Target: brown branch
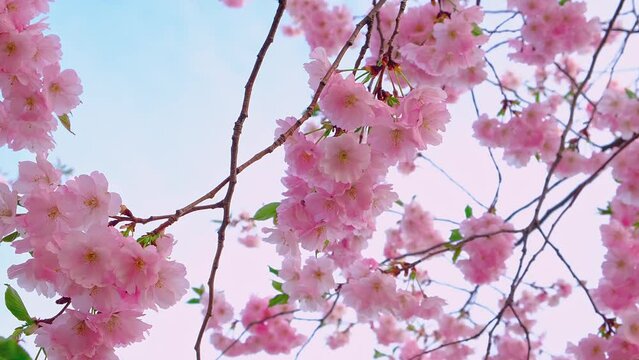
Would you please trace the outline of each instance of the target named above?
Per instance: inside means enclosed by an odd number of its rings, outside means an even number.
[[[270,29],[262,46],[259,51],[251,73],[245,87],[244,97],[241,111],[235,123],[232,137],[229,179],[226,195],[222,203],[224,212],[222,223],[218,231],[218,236],[217,247],[208,282],[209,294],[207,310],[201,325],[194,348],[196,353],[196,359],[201,360],[201,342],[209,320],[212,315],[213,299],[215,295],[214,288],[214,280],[221,256],[225,238],[225,232],[230,220],[230,207],[237,179],[237,161],[239,149],[239,142],[244,122],[248,116],[250,101],[254,84],[268,49],[273,42],[278,27],[286,6],[287,0],[279,0],[279,4],[273,19]]]
[[[109,222],[109,226],[114,226],[121,222],[129,222],[137,224],[148,224],[146,223],[162,220],[166,220],[171,218],[177,216],[175,213],[170,215],[159,215],[151,216],[144,218],[137,217],[132,215],[128,215],[120,216],[122,215],[110,216],[111,219],[114,219]],[[199,211],[204,210],[222,208],[222,202],[218,202],[213,204],[196,206],[192,208],[187,211],[180,213],[180,216]]]
[[[394,29],[389,40],[388,45],[388,49],[386,53],[386,56],[390,62],[392,58],[393,42],[399,31],[399,27],[401,19],[401,17],[405,10],[406,6],[407,0],[401,0],[397,16],[396,16]]]
[[[531,345],[530,334],[528,329],[518,315],[512,304],[509,307],[520,326],[524,332],[527,345],[527,353],[526,360],[529,360],[531,355]]]

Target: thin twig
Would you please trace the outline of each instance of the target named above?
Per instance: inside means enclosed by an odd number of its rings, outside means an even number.
[[[230,207],[237,179],[238,157],[240,136],[243,128],[244,122],[248,117],[251,97],[254,84],[257,77],[266,54],[273,41],[286,7],[287,0],[278,0],[278,6],[273,19],[271,26],[262,46],[259,51],[251,73],[246,83],[242,108],[234,126],[232,138],[229,176],[229,180],[226,194],[223,201],[223,219],[218,232],[217,247],[208,282],[209,295],[206,313],[203,319],[194,348],[196,353],[197,360],[201,360],[201,342],[209,320],[212,316],[213,301],[215,294],[214,288],[215,277],[219,264],[224,244],[226,228],[230,222]]]

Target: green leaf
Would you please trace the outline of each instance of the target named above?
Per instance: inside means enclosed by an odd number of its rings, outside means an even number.
[[[473,36],[479,36],[483,34],[483,32],[481,28],[475,23],[473,23],[473,27],[471,31],[471,32]]]
[[[16,231],[2,238],[1,242],[6,242],[10,243],[12,242],[20,236],[19,232]]]
[[[272,202],[263,206],[259,209],[256,212],[253,217],[254,220],[262,221],[263,220],[267,220],[276,216],[276,210],[280,203],[278,202]]]
[[[559,0],[559,5],[562,6],[568,2],[569,1],[571,0]]]
[[[398,199],[398,200],[395,201],[396,204],[402,207],[404,206],[404,202]]]
[[[468,204],[465,208],[465,215],[467,219],[471,218],[473,215],[473,211],[472,209]]]
[[[605,209],[603,208],[599,208],[597,209],[600,215],[612,215],[612,211],[611,209],[610,202]]]
[[[199,286],[201,287],[192,287],[192,289],[197,295],[202,296],[205,290],[203,285]]]
[[[452,257],[453,263],[457,263],[456,262],[460,255],[462,250],[462,248],[461,246],[457,246],[455,250]]]
[[[279,276],[279,270],[274,268],[270,266],[268,266],[269,270],[269,272],[277,276]]]
[[[399,104],[400,103],[398,99],[394,96],[389,96],[386,101],[388,105],[392,107]]]
[[[282,283],[277,281],[272,281],[272,287],[276,290],[282,293],[283,293],[282,287]]]
[[[198,298],[192,298],[187,301],[187,304],[198,304],[200,303],[200,299]]]
[[[498,111],[497,116],[504,116],[506,112],[506,108],[504,107],[502,108],[501,108],[499,112]]]
[[[33,321],[26,308],[17,291],[7,284],[4,284],[8,287],[5,292],[5,304],[8,310],[19,320],[24,321],[30,324],[34,322]]]
[[[27,352],[19,345],[14,341],[10,339],[7,339],[0,337],[0,360],[31,360],[31,358]]]
[[[374,349],[374,353],[373,358],[376,359],[381,358],[387,356],[387,355],[381,352],[376,349]]]
[[[449,238],[449,239],[451,242],[455,242],[463,239],[463,237],[461,234],[459,229],[453,229]]]
[[[625,92],[629,99],[637,99],[637,94],[631,90],[627,88],[625,88]]]
[[[151,245],[153,245],[160,235],[158,234],[149,233],[145,235],[144,235],[138,239],[136,241],[144,247]]]
[[[271,307],[282,304],[287,304],[289,299],[289,295],[285,294],[279,294],[269,300],[269,307]]]
[[[58,115],[59,122],[60,121],[67,131],[69,131],[71,134],[75,135],[75,134],[71,129],[71,123],[68,114]]]

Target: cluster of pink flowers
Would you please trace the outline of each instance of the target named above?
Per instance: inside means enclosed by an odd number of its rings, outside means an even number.
[[[561,132],[552,116],[555,109],[547,103],[536,103],[528,106],[520,113],[516,113],[509,121],[503,123],[496,119],[483,115],[473,123],[474,135],[479,140],[481,145],[491,147],[499,147],[504,149],[504,160],[512,165],[520,167],[527,165],[531,157],[538,155],[540,159],[546,162],[552,162],[555,158],[559,145]]]
[[[577,345],[570,343],[566,352],[571,355],[570,357],[560,356],[552,358],[555,360],[592,360],[615,359],[633,359],[639,357],[639,343],[637,340],[637,333],[639,333],[636,329],[639,328],[639,323],[633,322],[634,323],[622,325],[619,329],[619,333],[611,338],[606,338],[591,334],[579,341]],[[635,330],[630,329],[634,324]]]
[[[444,102],[446,95],[441,89],[425,86],[417,88],[398,100],[399,104],[395,107],[377,99],[351,76],[345,78],[335,74],[330,80],[319,102],[322,112],[328,119],[317,128],[309,129],[308,135],[298,131],[285,142],[285,159],[289,167],[283,182],[286,187],[285,198],[277,209],[277,226],[266,240],[277,244],[279,254],[289,256],[300,256],[300,247],[310,251],[325,251],[328,257],[323,276],[314,283],[311,279],[306,279],[304,284],[290,285],[304,271],[301,260],[287,262],[283,268],[287,287],[293,292],[292,299],[304,299],[302,304],[311,308],[318,307],[323,292],[334,286],[331,273],[334,265],[343,269],[362,257],[360,253],[375,229],[374,220],[381,212],[389,208],[397,197],[383,181],[389,168],[401,161],[412,161],[417,151],[441,143],[441,134],[450,118]],[[312,53],[313,61],[306,66],[310,76],[309,86],[315,86],[329,65],[325,52],[319,49]],[[287,129],[295,119],[280,120],[276,136]],[[334,131],[335,136],[327,136]],[[306,262],[306,266],[316,266]]]
[[[240,322],[249,335],[244,341],[225,336],[220,330],[214,331],[211,338],[214,347],[229,356],[235,356],[253,354],[262,351],[272,354],[288,354],[292,349],[302,345],[306,338],[295,330],[290,323],[293,317],[293,308],[288,305],[279,305],[269,306],[269,299],[252,296],[242,311]],[[224,300],[219,300],[220,307],[224,307]],[[225,317],[229,312],[224,312]]]
[[[427,2],[422,5],[408,8],[402,17],[398,33],[393,45],[392,59],[399,63],[412,83],[435,86],[444,88],[449,97],[448,101],[454,101],[459,94],[484,80],[486,76],[484,69],[484,51],[478,48],[489,39],[477,25],[483,20],[483,13],[480,7],[475,6],[464,8],[456,1],[442,1],[439,5],[434,2]],[[390,38],[394,30],[398,9],[398,1],[393,1],[384,6],[380,12],[379,26],[386,42]],[[377,54],[381,44],[377,31],[371,36],[371,52],[373,56],[368,60],[372,66],[378,61]],[[405,79],[398,77],[396,82],[405,84]]]
[[[426,249],[444,242],[444,240],[434,227],[433,219],[429,212],[424,211],[418,203],[414,201],[409,204],[404,205],[404,213],[397,229],[388,229],[386,232],[386,243],[384,249],[384,256],[387,258],[393,258],[400,255],[401,250],[405,250],[409,252]]]
[[[463,244],[462,250],[468,254],[469,258],[457,261],[457,265],[460,269],[468,281],[475,284],[484,284],[492,282],[498,279],[505,269],[505,262],[512,253],[515,238],[514,234],[510,231],[515,230],[512,225],[503,221],[499,216],[490,213],[486,213],[477,219],[473,217],[465,220],[460,224],[460,232],[464,239],[468,239],[468,242]]]
[[[605,129],[617,134],[626,139],[639,132],[639,118],[637,115],[639,112],[639,101],[635,96],[630,96],[624,90],[612,87],[606,90],[601,98],[593,115],[593,126],[599,129]]]
[[[579,51],[583,52],[593,49],[601,39],[601,31],[598,18],[585,20],[586,4],[582,2],[565,1],[560,3],[556,0],[508,0],[509,8],[515,8],[523,14],[525,20],[521,32],[521,39],[513,39],[508,43],[518,51],[509,55],[514,60],[533,65],[545,65],[553,62],[557,55]]]
[[[570,344],[566,351],[579,360],[610,359],[631,359],[639,356],[639,311],[636,306],[639,296],[639,282],[635,276],[639,268],[639,239],[636,226],[639,215],[639,193],[638,186],[639,168],[636,164],[636,160],[639,155],[639,145],[633,143],[612,161],[612,174],[619,184],[616,193],[609,206],[610,222],[600,227],[603,244],[607,251],[602,267],[602,276],[596,288],[591,291],[600,310],[615,313],[621,321],[620,326],[618,322],[611,326],[619,326],[615,334],[608,338],[590,335],[580,340],[578,344]],[[619,123],[612,114],[625,106],[626,97],[617,96],[617,91],[607,90],[601,103],[604,109],[599,120],[606,123],[611,130]]]
[[[11,184],[0,183],[0,238],[16,230],[19,238],[11,243],[18,253],[27,253],[31,256],[26,262],[9,267],[7,275],[25,289],[48,297],[61,296],[58,302],[65,305],[64,311],[50,319],[35,319],[36,344],[44,348],[49,359],[117,359],[113,349],[142,340],[150,326],[139,319],[147,309],[166,308],[176,303],[186,292],[185,266],[169,259],[174,241],[171,235],[153,236],[140,243],[108,225],[109,216],[117,214],[121,208],[120,195],[108,191],[107,179],[99,172],[78,176],[61,185],[61,174],[45,157],[55,144],[50,134],[57,126],[56,114],[68,126],[68,113],[80,103],[79,96],[82,90],[79,79],[73,70],[60,71],[60,44],[57,35],[43,35],[48,26],[41,21],[30,25],[34,18],[48,11],[48,1],[3,1],[0,14],[0,88],[3,99],[0,103],[0,145],[16,150],[26,149],[37,154],[35,162],[29,161],[19,162],[18,179]],[[26,212],[17,214],[18,203]]]
[[[113,359],[113,347],[127,345],[143,338],[143,332],[150,327],[138,319],[147,308],[168,308],[177,302],[186,292],[187,284],[185,266],[169,259],[174,239],[169,235],[161,236],[151,245],[145,247],[132,238],[107,225],[109,214],[115,214],[120,210],[121,200],[119,195],[108,191],[107,179],[99,172],[78,176],[60,185],[60,173],[43,156],[38,156],[36,162],[27,161],[19,163],[19,176],[11,192],[5,184],[0,189],[8,211],[2,212],[3,234],[16,228],[23,238],[12,243],[18,253],[29,253],[32,257],[22,264],[11,266],[8,271],[9,278],[16,279],[22,288],[50,297],[58,295],[69,299],[75,310],[69,310],[51,322],[40,322],[35,343],[46,348],[50,359],[91,358],[98,355]],[[17,192],[21,194],[20,203],[28,212],[16,215]]]
[[[41,21],[31,24],[34,18],[48,11],[48,0],[38,1],[16,1],[4,2],[0,12],[0,86],[3,98],[0,102],[0,146],[8,145],[13,150],[27,149],[35,153],[43,153],[52,149],[54,145],[51,132],[57,128],[57,120],[52,113],[61,116],[67,114],[80,103],[79,96],[82,91],[79,78],[73,70],[61,71],[59,62],[61,55],[59,38],[55,35],[44,35],[47,25]]]
[[[557,109],[559,98],[553,97],[546,102],[530,104],[521,111],[514,111],[512,118],[505,122],[483,115],[473,123],[474,136],[479,140],[481,145],[491,147],[504,149],[503,158],[508,164],[519,167],[526,166],[533,156],[549,165],[555,161],[561,138],[561,131],[555,118],[554,114]],[[597,170],[606,160],[607,156],[600,152],[592,152],[589,157],[579,152],[577,148],[568,147],[562,154],[562,158],[555,169],[556,176],[569,177],[579,173],[590,174]]]
[[[321,47],[325,49],[329,55],[334,54],[340,49],[349,37],[353,30],[352,16],[349,11],[345,6],[337,6],[330,8],[328,3],[324,0],[288,0],[287,7],[288,12],[299,28],[288,27],[286,33],[292,35],[303,32],[311,49]]]

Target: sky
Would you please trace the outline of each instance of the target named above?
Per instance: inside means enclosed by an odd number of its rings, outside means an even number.
[[[97,170],[107,175],[111,190],[119,193],[136,216],[169,214],[210,190],[227,174],[231,131],[241,105],[243,87],[276,7],[276,1],[253,0],[242,9],[228,9],[215,0],[133,0],[60,0],[53,3],[47,21],[51,32],[60,36],[64,53],[62,65],[77,71],[84,87],[82,102],[71,118],[74,136],[62,129],[54,133],[57,145],[50,157],[73,168],[75,176]],[[254,89],[250,113],[243,132],[239,159],[246,159],[272,142],[275,119],[300,115],[312,97],[302,65],[308,61],[309,50],[302,37],[288,38],[279,33],[269,52]],[[475,118],[467,96],[450,108],[453,116],[442,145],[425,152],[484,203],[490,203],[496,184],[496,174],[487,152],[472,138],[471,125]],[[594,282],[599,277],[602,254],[597,227],[607,219],[596,216],[596,208],[604,205],[614,192],[611,181],[598,181],[570,212],[555,234],[556,244],[564,250],[579,275]],[[189,359],[201,319],[201,306],[185,304],[188,295],[174,307],[157,313],[150,311],[144,320],[153,326],[146,340],[118,351],[120,359],[162,358]],[[237,233],[231,230],[219,272],[218,286],[239,311],[251,293],[273,296],[267,266],[281,263],[272,246],[264,242],[258,249],[245,249],[234,240]],[[460,219],[467,203],[479,211],[479,207],[429,163],[418,161],[418,170],[408,177],[392,173],[389,179],[404,202],[414,197],[437,217]],[[200,212],[185,217],[169,229],[178,241],[172,258],[185,264],[192,287],[206,283],[215,246],[218,212]],[[538,328],[547,332],[544,348],[555,354],[562,353],[567,341],[576,341],[599,324],[584,297],[575,288],[575,296],[540,317]],[[279,201],[282,188],[280,181],[285,168],[282,152],[277,151],[240,174],[232,210],[253,212],[266,202]],[[535,164],[525,169],[502,168],[505,177],[499,209],[505,215],[540,192],[544,166]],[[370,358],[373,352],[372,337],[364,323],[351,336],[352,344],[336,352],[329,352],[323,342],[329,331],[321,331],[303,354],[302,359],[347,358]],[[569,279],[569,275],[553,256],[542,256],[535,280],[548,285],[558,277]],[[15,178],[18,160],[34,159],[32,154],[0,149],[0,173],[8,179]],[[31,314],[45,319],[58,311],[48,300],[20,291]],[[0,245],[0,282],[14,284],[6,278],[6,267],[24,261],[5,245]],[[427,269],[434,278],[449,278],[461,284],[459,274],[439,273],[450,259],[440,259]],[[0,335],[8,335],[18,323],[0,306]],[[479,101],[488,104],[487,111],[497,112],[499,104],[493,91],[479,92]],[[384,235],[378,233],[369,246],[370,253],[380,258]],[[391,225],[400,218],[391,213],[382,215],[379,226]],[[364,13],[363,1],[350,1],[354,14]],[[205,341],[205,359],[218,353]],[[603,6],[593,10],[605,17],[612,11]],[[559,314],[577,314],[569,320],[557,322]],[[307,335],[315,324],[301,324],[301,328]],[[291,358],[256,355],[252,359]],[[451,292],[452,302],[466,300]],[[451,228],[443,224],[440,229],[445,233]]]

